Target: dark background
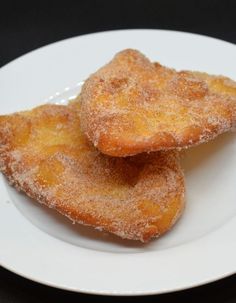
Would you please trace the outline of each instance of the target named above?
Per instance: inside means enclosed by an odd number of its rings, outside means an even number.
[[[13,1],[5,1],[4,6],[1,2],[0,13],[0,67],[23,54],[39,47],[65,38],[88,33],[114,29],[137,28],[150,28],[180,30],[208,35],[231,42],[236,44],[236,0],[201,0],[197,1],[191,0],[154,0],[130,0],[122,1],[105,0],[95,1],[85,0],[77,2],[64,1],[50,2],[50,4],[36,4],[33,0],[29,6],[22,1],[15,5]],[[0,267],[0,303],[29,302],[51,302],[73,302],[97,300],[102,299],[97,297],[67,292],[47,287],[27,280],[11,273]],[[106,297],[102,298],[103,302],[150,302],[154,300],[161,302],[236,302],[236,275],[211,284],[193,289],[165,295],[134,298],[118,298]],[[236,62],[232,62],[235,66],[236,71]]]

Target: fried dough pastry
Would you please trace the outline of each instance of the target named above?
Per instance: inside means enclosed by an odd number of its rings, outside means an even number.
[[[179,217],[184,207],[184,183],[183,174],[179,162],[178,152],[173,151],[148,154],[141,154],[134,157],[120,158],[114,158],[104,155],[97,151],[81,132],[79,116],[79,104],[75,102],[68,106],[51,105],[49,104],[38,107],[33,110],[10,115],[0,116],[0,169],[6,176],[12,185],[37,201],[55,209],[72,220],[76,222],[110,232],[124,238],[143,241],[144,242],[159,236],[169,229]]]
[[[235,127],[236,119],[236,82],[221,76],[213,76],[203,73],[184,71],[178,72],[172,69],[151,62],[138,51],[128,49],[117,54],[112,61],[90,76],[83,86],[79,98],[82,103],[81,121],[83,130],[87,136],[102,153],[113,156],[128,156],[144,152],[180,148],[184,148],[202,143],[212,139],[218,135]]]

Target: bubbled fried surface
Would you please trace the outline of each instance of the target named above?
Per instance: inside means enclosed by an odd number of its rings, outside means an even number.
[[[50,105],[44,105],[29,111],[10,115],[0,116],[0,169],[6,176],[12,185],[37,201],[55,209],[72,220],[82,224],[89,225],[115,234],[123,238],[138,240],[145,242],[153,237],[157,237],[172,227],[182,212],[184,205],[184,184],[183,175],[179,162],[179,156],[177,152],[161,152],[149,154],[141,154],[135,157],[115,158],[103,155],[94,148],[81,132],[79,116],[80,105],[76,102],[68,106]]]
[[[236,82],[221,76],[211,76],[204,73],[184,71],[179,72],[156,63],[151,63],[146,57],[136,50],[127,49],[117,54],[113,60],[88,78],[83,87],[79,97],[82,103],[82,111],[81,116],[82,128],[87,136],[100,151],[111,156],[127,156],[145,152],[178,148],[183,148],[209,141],[218,135],[235,127],[236,119]]]

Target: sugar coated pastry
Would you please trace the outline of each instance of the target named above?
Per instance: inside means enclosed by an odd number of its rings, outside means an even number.
[[[234,128],[236,121],[236,82],[222,76],[213,76],[203,73],[184,71],[179,72],[156,63],[151,63],[146,57],[136,50],[127,49],[117,54],[112,61],[90,76],[83,86],[82,91],[79,97],[82,103],[81,120],[82,128],[88,138],[102,153],[113,156],[129,156],[144,152],[181,148],[184,148],[211,140],[220,134]]]
[[[184,205],[184,179],[179,160],[179,155],[177,151],[160,152],[149,154],[141,154],[133,157],[121,158],[114,158],[101,154],[87,139],[81,132],[79,116],[80,110],[80,105],[76,102],[68,106],[53,105],[47,104],[29,111],[17,113],[10,115],[0,116],[0,169],[5,175],[11,184],[30,197],[41,203],[53,208],[73,221],[107,231],[126,239],[139,240],[144,242],[159,236],[171,228],[183,211]]]

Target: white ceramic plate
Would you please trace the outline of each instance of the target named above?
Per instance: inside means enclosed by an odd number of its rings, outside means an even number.
[[[183,161],[186,176],[187,196],[187,205],[184,215],[171,232],[147,245],[122,240],[79,225],[73,225],[61,216],[31,201],[8,186],[4,178],[0,178],[1,197],[0,202],[0,264],[6,268],[27,278],[52,286],[75,291],[98,294],[133,295],[156,294],[189,288],[222,278],[236,272],[236,139],[236,134],[226,134],[211,142],[188,151]],[[77,83],[85,79],[98,68],[111,59],[116,52],[125,48],[135,48],[140,50],[153,60],[178,69],[193,69],[235,78],[236,46],[216,39],[186,33],[154,30],[127,30],[99,33],[73,38],[47,46],[23,56],[0,69],[0,114],[31,108],[45,102],[63,102],[77,93],[80,87]]]

